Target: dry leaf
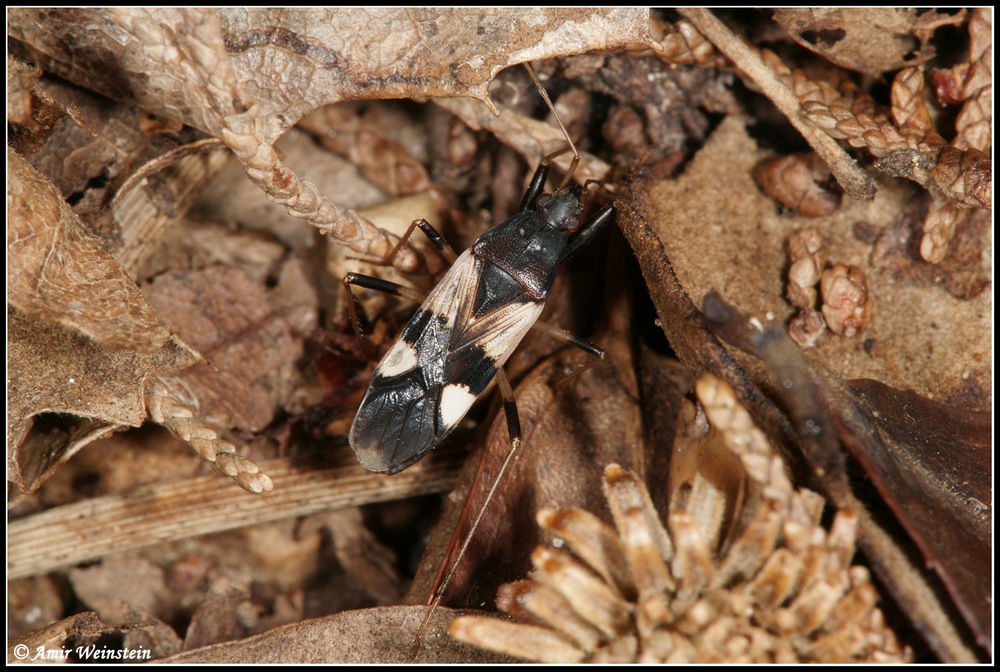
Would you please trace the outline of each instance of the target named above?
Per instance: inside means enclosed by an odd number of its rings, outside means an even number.
[[[199,408],[199,417],[209,426],[257,431],[269,424],[293,382],[293,366],[301,353],[301,341],[293,335],[287,320],[261,283],[251,280],[241,269],[214,266],[197,271],[176,271],[157,276],[148,289],[149,299],[175,330],[209,360],[214,368],[202,366],[185,371],[180,379]]]
[[[152,354],[164,346],[170,334],[166,326],[139,291],[135,284],[109,253],[102,242],[80,223],[76,216],[50,182],[11,150],[8,154],[8,235],[9,265],[7,270],[9,301],[27,316],[66,325],[83,333],[111,350],[130,349]]]
[[[427,609],[422,606],[398,606],[349,611],[328,617],[308,620],[279,627],[257,636],[186,652],[163,660],[164,663],[203,664],[294,664],[447,663],[459,660],[469,663],[486,663],[509,662],[508,658],[486,653],[450,640],[446,635],[439,635],[419,649],[415,657],[411,655],[416,630]],[[443,633],[451,619],[462,613],[441,607],[433,617],[428,630]]]
[[[992,545],[992,484],[988,476],[992,466],[991,414],[952,408],[907,391],[895,390],[876,381],[861,380],[850,383],[857,410],[841,410],[853,435],[843,442],[873,477],[876,486],[919,545],[927,563],[941,576],[967,620],[974,626],[979,643],[989,649],[992,644],[993,611],[989,606],[993,569],[989,558]]]
[[[579,53],[590,49],[641,48],[646,44],[647,12],[641,9],[583,10],[528,9],[483,14],[482,10],[249,10],[143,9],[55,11],[41,17],[25,9],[9,16],[9,29],[24,51],[46,68],[80,84],[204,130],[223,141],[243,163],[251,180],[273,201],[285,205],[293,216],[305,219],[361,254],[382,258],[395,246],[395,240],[352,211],[334,202],[282,162],[272,144],[287,128],[318,106],[347,99],[472,95],[491,105],[485,88],[503,66],[556,53]],[[448,60],[433,78],[427,61],[441,63],[428,44],[455,39],[464,52],[471,41],[444,28],[451,27],[477,32],[468,61]],[[393,263],[403,271],[421,271],[421,260],[405,248]],[[116,81],[106,78],[108,54],[115,62]],[[495,38],[505,48],[484,52],[485,43]],[[495,63],[481,54],[506,55],[509,59]],[[45,34],[34,30],[44,17]],[[443,53],[449,53],[448,43],[439,45]],[[344,34],[353,38],[341,47]]]
[[[97,345],[85,337],[58,325],[32,320],[9,308],[8,313],[8,416],[13,426],[26,428],[22,432],[12,431],[8,434],[8,476],[24,493],[33,490],[50,468],[69,456],[63,454],[72,444],[56,452],[49,451],[28,455],[18,454],[18,445],[32,417],[42,413],[65,413],[98,420],[115,425],[139,427],[147,418],[144,396],[147,379],[154,373],[184,368],[199,360],[191,350],[175,339],[171,339],[159,350],[147,355],[126,350],[111,352]],[[22,473],[20,465],[28,462],[34,465],[30,473]]]
[[[962,16],[948,16],[937,10],[919,10],[911,8],[853,8],[783,8],[774,11],[774,19],[800,44],[839,65],[875,77],[891,71],[925,62],[934,56],[934,49],[919,30],[935,21],[957,24],[962,21]]]
[[[92,89],[216,134],[222,118],[242,112],[228,95],[238,86],[262,110],[265,142],[272,142],[307,113],[325,104],[354,99],[468,96],[488,101],[488,84],[502,68],[524,61],[582,52],[644,46],[647,11],[627,8],[602,10],[524,8],[519,10],[358,8],[325,9],[233,8],[221,10],[57,10],[41,15],[26,8],[10,14],[8,29],[12,37],[23,41],[44,68]],[[105,76],[109,57],[115,61],[117,78],[112,82]],[[39,23],[47,26],[44,34],[34,29]],[[182,57],[186,66],[176,67]]]
[[[169,627],[160,622],[143,618],[141,614],[134,614],[133,622],[123,625],[111,625],[104,622],[93,612],[84,612],[67,618],[19,639],[8,641],[8,663],[106,663],[110,661],[143,662],[171,655],[179,650],[179,640]]]

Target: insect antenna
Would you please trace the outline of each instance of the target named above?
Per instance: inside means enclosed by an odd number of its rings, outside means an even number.
[[[576,169],[580,161],[580,156],[566,128],[557,113],[555,107],[550,98],[530,64],[525,61],[524,66],[535,84],[541,96],[551,111],[554,117],[565,137],[574,156],[570,165],[559,188],[565,188],[569,184]]]

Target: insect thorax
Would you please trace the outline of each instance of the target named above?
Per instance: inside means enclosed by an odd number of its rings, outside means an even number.
[[[537,301],[544,301],[552,286],[559,262],[564,256],[569,240],[569,232],[556,229],[535,211],[522,211],[502,225],[483,234],[476,242],[473,249],[477,256],[504,271],[516,280],[530,297]]]

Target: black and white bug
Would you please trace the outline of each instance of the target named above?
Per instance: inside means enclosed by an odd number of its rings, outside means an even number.
[[[541,162],[530,183],[518,212],[505,222],[481,235],[456,261],[419,308],[374,371],[349,434],[349,441],[360,462],[369,470],[393,474],[407,468],[444,440],[458,425],[479,396],[497,376],[504,399],[513,448],[520,444],[520,430],[512,393],[501,368],[529,330],[535,325],[602,358],[602,349],[538,321],[559,265],[588,243],[600,229],[614,218],[614,207],[609,204],[587,221],[581,221],[585,189],[569,182],[579,157],[567,135],[575,159],[561,186],[551,194],[544,191],[551,155]],[[407,294],[398,284],[350,273],[344,283],[394,293]],[[448,245],[424,220],[417,220],[409,230],[418,225],[441,250]]]
[[[460,256],[429,295],[376,368],[369,383],[348,437],[360,462],[371,471],[395,473],[413,464],[447,437],[490,383],[538,318],[554,281],[557,266],[586,244],[615,214],[611,204],[582,224],[583,190],[579,185],[564,186],[550,194],[542,191],[548,174],[548,162],[540,164],[525,195],[520,211],[502,224],[486,232]],[[393,291],[382,281],[350,274],[348,283]],[[601,357],[600,348],[569,337],[571,341]],[[513,441],[520,439],[516,416],[509,419]],[[517,413],[509,404],[507,413]]]

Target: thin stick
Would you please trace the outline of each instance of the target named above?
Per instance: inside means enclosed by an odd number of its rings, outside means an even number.
[[[742,70],[765,93],[809,144],[824,160],[844,190],[855,199],[866,201],[874,199],[875,187],[874,178],[862,169],[829,135],[801,119],[801,103],[795,95],[774,73],[764,62],[758,51],[746,45],[707,9],[695,8],[677,10],[686,18],[728,58]]]

